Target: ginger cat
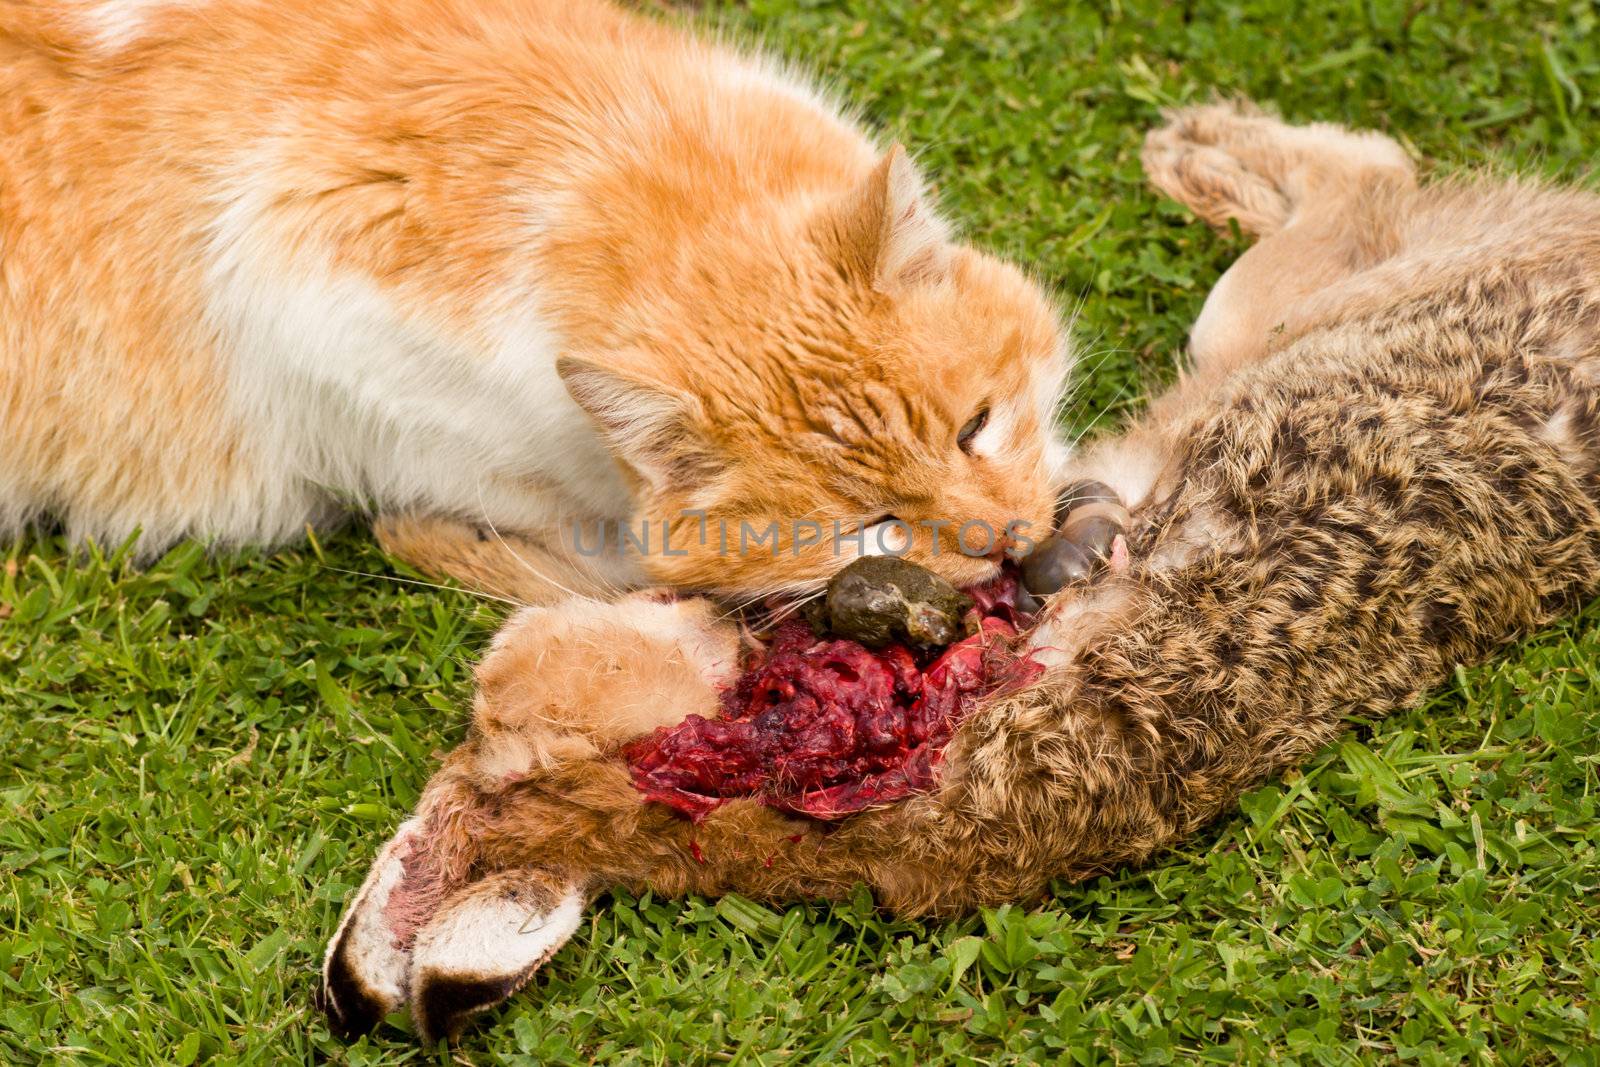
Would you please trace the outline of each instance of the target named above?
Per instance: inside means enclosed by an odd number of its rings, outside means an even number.
[[[1054,404],[1068,368],[1068,350],[1051,302],[1015,268],[952,240],[903,150],[879,151],[857,125],[803,81],[771,64],[592,0],[0,0],[0,536],[49,515],[75,537],[117,541],[142,528],[147,552],[187,535],[225,544],[281,541],[354,505],[376,513],[386,546],[420,565],[526,601],[649,582],[747,595],[813,588],[862,548],[795,528],[794,519],[850,532],[891,516],[911,527],[909,556],[961,584],[989,576],[1006,538],[962,554],[961,523],[1047,525],[1060,448],[1053,435]],[[737,552],[740,523],[759,533],[777,520],[777,539]],[[648,551],[621,550],[617,524],[649,532]]]

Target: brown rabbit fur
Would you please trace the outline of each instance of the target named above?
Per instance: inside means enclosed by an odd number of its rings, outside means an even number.
[[[500,644],[484,663],[473,736],[451,756],[357,898],[330,951],[325,992],[336,1021],[358,1027],[410,997],[425,1038],[456,1031],[468,1015],[517,989],[575,925],[584,898],[613,885],[670,894],[737,892],[764,900],[838,896],[863,881],[886,909],[935,915],[1039,896],[1052,878],[1078,879],[1146,859],[1229,808],[1244,789],[1324,746],[1351,716],[1377,715],[1414,700],[1453,668],[1568,612],[1600,587],[1600,198],[1490,179],[1418,188],[1405,155],[1388,139],[1327,126],[1291,127],[1240,106],[1182,110],[1147,140],[1144,163],[1155,184],[1219,227],[1232,217],[1260,240],[1219,283],[1192,337],[1196,368],[1128,431],[1081,458],[1079,473],[1113,483],[1135,509],[1131,567],[1085,590],[1057,595],[1029,640],[1048,670],[1034,685],[976,708],[948,747],[939,790],[826,827],[785,817],[751,800],[728,803],[697,824],[640,799],[614,749],[632,733],[577,723],[600,757],[487,765],[508,723],[504,679],[537,670],[538,638]],[[489,961],[461,931],[491,927],[500,913],[522,921],[542,914],[528,951]],[[676,635],[657,627],[652,638],[698,648],[715,619],[683,615]],[[621,603],[612,622],[623,628],[638,602]]]

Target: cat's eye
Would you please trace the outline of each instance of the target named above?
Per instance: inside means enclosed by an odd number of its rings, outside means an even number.
[[[962,426],[957,435],[957,444],[962,451],[970,453],[973,439],[984,427],[987,423],[990,409],[985,405]]]

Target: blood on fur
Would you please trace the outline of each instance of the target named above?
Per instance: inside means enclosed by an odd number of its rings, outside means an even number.
[[[647,799],[667,805],[697,820],[732,798],[754,797],[777,809],[820,819],[834,819],[932,789],[943,750],[963,717],[982,696],[1032,680],[1043,668],[1015,649],[1017,633],[1033,620],[1017,607],[1017,578],[1010,569],[991,582],[969,590],[971,635],[923,655],[897,642],[875,650],[853,640],[817,635],[799,619],[781,625],[768,647],[754,652],[738,684],[725,693],[721,715],[711,719],[693,714],[624,748],[635,785]]]

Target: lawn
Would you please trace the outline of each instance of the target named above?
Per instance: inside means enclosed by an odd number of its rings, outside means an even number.
[[[1600,607],[1456,677],[1423,705],[1355,729],[1298,774],[1246,795],[1240,811],[1149,869],[1059,888],[1039,907],[1002,909],[948,925],[887,922],[866,901],[770,911],[739,901],[606,900],[528,992],[482,1023],[455,1053],[418,1050],[400,1019],[352,1047],[335,1039],[310,1004],[323,945],[376,848],[412,805],[437,753],[462,737],[470,664],[502,610],[464,594],[409,585],[357,529],[271,553],[217,559],[187,544],[142,571],[111,550],[79,562],[50,539],[0,549],[0,1059],[18,1062],[590,1062],[621,1063],[1248,1062],[1593,1063],[1600,1059],[1600,777]],[[1389,131],[1441,171],[1485,163],[1577,179],[1600,155],[1600,8],[1592,1],[1447,3],[1435,0],[1029,3],[1018,0],[758,0],[667,15],[716,24],[818,67],[928,166],[948,211],[974,240],[1028,262],[1079,315],[1083,381],[1070,417],[1076,429],[1102,433],[1164,381],[1208,287],[1241,246],[1197,227],[1141,185],[1137,145],[1162,105],[1236,91],[1275,103],[1292,119],[1337,119]]]

